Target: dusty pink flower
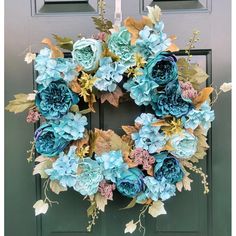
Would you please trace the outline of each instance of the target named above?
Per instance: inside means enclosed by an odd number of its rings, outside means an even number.
[[[109,200],[113,200],[113,192],[115,189],[115,184],[110,184],[108,183],[104,180],[100,182],[99,186],[99,190],[102,196],[103,196]]]
[[[134,163],[138,165],[142,165],[144,167],[142,168],[146,170],[150,169],[155,162],[155,158],[148,153],[149,152],[141,148],[137,148],[133,150],[130,155],[130,158],[133,159]]]
[[[182,91],[182,95],[184,98],[193,99],[197,97],[198,93],[193,87],[191,83],[189,82],[187,82],[179,81],[180,86]]]
[[[39,115],[38,111],[35,111],[31,109],[31,111],[30,109],[26,118],[26,121],[29,123],[33,123],[37,122],[40,118],[40,113]]]
[[[97,35],[93,35],[93,38],[97,40],[105,41],[106,39],[106,33],[104,32],[99,32]]]

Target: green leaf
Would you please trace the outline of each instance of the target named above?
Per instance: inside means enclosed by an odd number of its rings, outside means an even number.
[[[136,204],[136,198],[133,198],[129,204],[125,207],[120,210],[123,210],[133,208]]]
[[[13,100],[9,101],[9,103],[6,107],[5,109],[11,112],[18,113],[22,112],[29,108],[33,107],[35,104],[35,102],[31,100],[28,100],[28,94],[25,94],[21,93],[23,94],[18,94],[14,95],[15,99],[16,100]]]
[[[57,46],[58,46],[64,49],[72,51],[73,49],[73,39],[72,39],[68,37],[62,37],[58,35],[54,34],[53,35],[54,38],[57,42]]]
[[[109,29],[111,29],[113,25],[112,22],[106,19],[99,17],[92,17],[92,18],[97,30],[99,30],[101,32],[110,33]]]
[[[87,215],[88,217],[93,215],[93,214],[96,209],[96,203],[95,202],[91,202],[91,204],[87,210]]]

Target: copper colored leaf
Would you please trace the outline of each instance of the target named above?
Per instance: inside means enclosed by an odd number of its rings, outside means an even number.
[[[153,24],[149,17],[145,16],[142,16],[142,19],[138,20],[136,20],[132,17],[129,17],[125,19],[124,24],[127,29],[131,34],[132,35],[131,40],[131,44],[135,44],[136,40],[138,39],[140,30],[142,30],[146,25],[152,28]]]
[[[123,93],[121,89],[117,86],[116,90],[113,92],[109,93],[105,93],[101,95],[101,103],[105,103],[103,102],[107,101],[112,105],[116,107],[120,106],[119,105],[119,100],[122,95],[123,97]]]
[[[166,51],[175,52],[179,51],[179,47],[176,47],[178,46],[174,43],[173,42],[176,38],[177,37],[173,35],[173,36],[168,37],[171,39],[171,44],[166,50]]]
[[[63,52],[55,45],[52,43],[50,39],[46,38],[45,37],[42,41],[42,43],[47,45],[52,51],[51,59],[52,58],[63,58],[64,56]]]
[[[134,133],[138,132],[138,130],[135,126],[131,126],[127,125],[128,126],[122,126],[122,128],[127,135],[132,135],[130,134]]]
[[[200,91],[198,95],[194,100],[193,102],[196,108],[199,108],[203,102],[204,103],[207,99],[208,100],[210,95],[213,91],[214,89],[211,87],[208,87],[204,88]]]

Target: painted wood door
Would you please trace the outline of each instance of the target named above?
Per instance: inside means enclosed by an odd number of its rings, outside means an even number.
[[[87,218],[86,213],[87,204],[78,193],[71,191],[64,193],[60,197],[53,195],[52,197],[61,203],[48,211],[48,215],[35,217],[32,206],[35,201],[41,194],[41,187],[39,179],[32,176],[32,166],[27,164],[26,157],[26,151],[30,147],[29,143],[32,139],[34,127],[28,125],[25,121],[25,114],[15,116],[6,112],[5,119],[5,151],[5,236],[80,236],[90,235],[99,236],[119,236],[124,235],[123,230],[125,223],[132,219],[140,209],[136,207],[128,211],[118,211],[129,202],[118,194],[115,194],[115,201],[108,206],[106,213],[101,215],[92,233],[86,233]],[[209,175],[210,193],[206,196],[202,194],[203,190],[198,176],[194,176],[195,181],[192,187],[193,191],[180,194],[166,202],[166,209],[169,213],[156,219],[147,216],[145,222],[148,236],[230,236],[230,157],[230,98],[229,94],[224,94],[215,106],[216,118],[209,136],[210,149],[206,161],[200,163]],[[97,14],[97,0],[82,1],[38,0],[6,0],[5,5],[5,95],[6,103],[14,94],[22,92],[31,92],[33,85],[33,68],[24,62],[24,49],[31,45],[36,51],[42,46],[38,43],[45,37],[50,37],[51,33],[76,38],[80,32],[85,36],[91,36],[94,32],[94,27],[90,17]],[[198,44],[193,59],[202,64],[210,75],[210,80],[214,86],[219,86],[224,81],[230,81],[230,59],[231,55],[230,40],[230,1],[210,0],[161,0],[157,1],[145,0],[122,0],[123,17],[131,15],[137,18],[142,14],[146,14],[145,6],[157,4],[163,9],[163,17],[166,33],[178,35],[177,44],[183,50],[194,28],[201,31],[201,40]],[[97,113],[91,116],[90,123],[91,128],[98,127],[106,129],[111,128],[120,133],[120,124],[131,124],[136,116],[143,111],[131,102],[121,104],[119,111],[107,104],[97,107]],[[107,0],[107,16],[112,19],[114,14],[114,0]],[[143,234],[136,232],[134,236]]]

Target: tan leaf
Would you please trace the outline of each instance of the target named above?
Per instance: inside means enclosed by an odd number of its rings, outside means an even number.
[[[97,194],[96,192],[95,199],[95,200],[97,208],[103,212],[105,211],[105,206],[106,206],[108,201],[106,197],[105,199],[105,197],[101,195],[102,194],[98,192]]]
[[[161,10],[159,6],[155,5],[154,7],[147,6],[148,12],[148,16],[152,23],[155,24],[160,21],[161,14]]]
[[[189,173],[186,173],[182,180],[183,181],[181,181],[177,183],[176,184],[176,188],[177,188],[179,192],[181,192],[183,187],[185,187],[183,188],[187,191],[191,191],[191,183],[194,181],[188,177],[189,175]]]
[[[33,207],[35,210],[35,216],[39,215],[40,214],[45,214],[47,211],[49,206],[47,202],[46,204],[43,200],[38,200],[33,206]]]
[[[149,207],[148,212],[151,216],[156,217],[163,214],[167,214],[165,209],[164,207],[164,203],[162,201],[158,200],[159,201],[153,202],[154,203],[150,206]]]
[[[120,106],[119,105],[119,100],[121,96],[122,98],[123,94],[123,93],[121,89],[117,86],[116,90],[113,92],[109,93],[105,93],[101,95],[101,103],[105,103],[103,102],[107,101],[112,105],[116,107]]]
[[[133,220],[127,223],[125,228],[124,233],[131,233],[131,234],[136,230],[137,226],[136,222],[135,224]]]
[[[173,42],[175,39],[176,41],[176,36],[174,35],[169,37],[171,40],[171,44],[166,50],[166,51],[175,52],[179,51],[180,50],[178,46],[174,43]]]
[[[224,83],[220,86],[220,90],[223,92],[227,92],[231,90],[232,88],[232,83]]]
[[[51,59],[52,58],[63,58],[64,56],[63,52],[58,48],[60,47],[58,47],[52,43],[50,39],[49,38],[45,38],[41,41],[44,45],[45,43],[52,51]]]
[[[142,30],[146,25],[152,28],[153,24],[149,17],[145,16],[142,16],[142,19],[138,20],[136,20],[132,17],[129,17],[124,20],[124,24],[127,29],[131,34],[132,35],[131,40],[131,44],[135,44],[136,40],[138,39],[140,30]]]
[[[194,83],[201,84],[205,82],[208,78],[209,77],[203,69],[197,64],[191,64],[192,69],[197,72],[191,77],[191,79]]]
[[[208,87],[204,88],[200,91],[198,95],[193,101],[194,104],[196,108],[199,108],[203,102],[204,103],[207,99],[208,100],[210,95],[213,91],[214,89],[211,87]]]
[[[29,64],[34,60],[35,60],[36,56],[36,54],[31,52],[28,52],[25,57],[24,59],[25,63],[26,61],[28,65]]]
[[[132,135],[130,134],[134,133],[138,132],[138,130],[135,126],[131,126],[127,125],[128,126],[122,126],[122,128],[127,135]]]
[[[51,191],[57,194],[61,193],[59,192],[67,191],[67,187],[62,186],[59,182],[60,181],[55,180],[54,181],[50,181],[50,187]]]
[[[44,161],[42,161],[34,167],[33,174],[33,175],[40,174],[41,178],[47,178],[48,176],[45,172],[46,169],[50,169],[52,166],[53,162],[52,160],[48,158],[49,159],[47,159]]]

